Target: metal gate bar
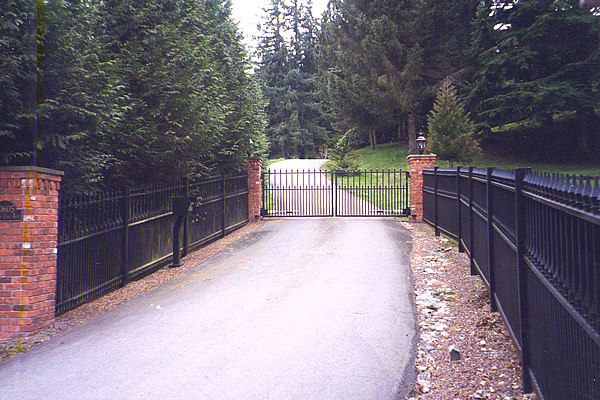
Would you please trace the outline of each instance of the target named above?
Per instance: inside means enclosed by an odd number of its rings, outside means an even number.
[[[270,170],[263,173],[263,204],[262,215],[267,216],[292,217],[329,216],[409,216],[408,199],[408,172],[393,170],[358,170]]]

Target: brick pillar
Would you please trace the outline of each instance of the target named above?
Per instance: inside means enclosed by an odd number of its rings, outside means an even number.
[[[255,158],[248,158],[247,162],[244,167],[245,170],[248,174],[248,217],[250,221],[259,221],[261,214],[262,186],[262,166],[263,160],[259,157]]]
[[[411,210],[411,218],[415,221],[422,221],[423,211],[423,174],[422,172],[424,168],[434,168],[436,159],[436,155],[409,155],[408,160],[410,177],[409,190],[409,206]]]
[[[0,167],[0,230],[2,234],[0,241],[0,339],[20,339],[22,335],[29,335],[54,321],[57,262],[58,218],[58,197],[62,172],[36,167]]]

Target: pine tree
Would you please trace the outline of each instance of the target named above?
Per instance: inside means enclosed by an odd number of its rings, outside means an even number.
[[[198,176],[237,168],[245,157],[261,148],[263,103],[257,87],[246,73],[249,61],[240,34],[231,18],[231,2],[184,0],[180,1],[158,0],[143,2],[132,0],[108,0],[103,2],[102,15],[105,22],[102,28],[106,34],[109,57],[118,71],[128,97],[128,108],[118,129],[108,140],[111,155],[117,160],[104,173],[116,185],[160,182],[182,176]]]
[[[266,10],[258,51],[260,61],[257,73],[261,80],[264,94],[269,103],[267,107],[268,122],[266,132],[270,145],[270,154],[275,157],[294,157],[301,158],[318,156],[319,150],[330,141],[328,111],[318,84],[318,70],[315,62],[316,22],[312,15],[310,0],[307,5],[299,0],[272,0]]]
[[[600,84],[600,54],[598,48],[598,23],[593,13],[579,8],[577,0],[528,0],[501,4],[491,1],[482,2],[474,30],[473,53],[478,55],[477,59],[479,66],[468,100],[469,108],[477,111],[480,130],[512,123],[517,123],[535,127],[543,127],[528,145],[542,149],[554,159],[564,157],[571,148],[580,160],[582,156],[595,157],[598,151],[599,136],[591,127],[596,119],[593,110],[600,107],[598,88]],[[554,128],[553,117],[568,112],[577,112],[579,130],[575,129],[569,137],[560,136]]]
[[[359,126],[366,131],[372,146],[377,139],[373,131],[386,129],[397,124],[396,131],[407,125],[410,151],[416,150],[416,133],[435,94],[435,89],[446,76],[461,75],[470,60],[465,56],[469,46],[468,24],[475,12],[475,0],[464,0],[459,3],[436,0],[419,1],[348,0],[330,2],[322,36],[320,62],[324,71],[328,71],[327,78],[328,93],[339,114],[343,126]]]
[[[440,160],[449,160],[449,167],[453,168],[454,161],[469,161],[479,151],[477,143],[473,136],[474,128],[465,111],[462,103],[457,95],[457,91],[452,84],[450,79],[445,79],[438,91],[436,100],[433,107],[433,111],[428,115],[428,125],[429,133],[428,150],[436,154]]]

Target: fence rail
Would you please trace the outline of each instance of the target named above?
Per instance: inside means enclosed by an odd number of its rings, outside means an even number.
[[[423,183],[424,220],[435,227],[436,234],[442,232],[458,240],[459,248],[470,256],[472,274],[479,274],[489,289],[492,310],[501,312],[522,359],[525,391],[535,390],[543,399],[596,399],[600,390],[600,190],[598,178],[534,172],[529,169],[506,170],[473,168],[450,170],[434,168],[424,170]]]
[[[219,176],[197,181],[185,179],[173,183],[146,188],[136,188],[119,192],[61,197],[59,207],[59,231],[56,306],[57,315],[67,311],[96,296],[153,271],[171,261],[173,254],[173,228],[176,218],[172,211],[172,198],[177,197],[191,197],[196,199],[194,212],[184,220],[183,254],[192,249],[231,232],[248,222],[248,197],[247,174],[228,177]]]

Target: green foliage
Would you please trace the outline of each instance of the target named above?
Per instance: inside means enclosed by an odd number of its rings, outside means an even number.
[[[331,133],[328,108],[318,85],[318,72],[314,58],[317,26],[310,7],[299,0],[271,0],[265,14],[258,51],[260,59],[257,74],[261,80],[263,91],[268,102],[266,111],[268,116],[266,135],[270,144],[269,152],[271,156],[302,158],[320,156],[320,150],[330,142]]]
[[[337,169],[342,169],[346,170],[357,169],[358,165],[354,158],[352,152],[354,148],[350,139],[347,133],[345,136],[339,139],[335,147],[329,150],[328,157],[332,162]]]
[[[36,95],[37,91],[36,82],[36,45],[37,39],[36,4],[28,0],[3,0],[0,5],[0,165],[6,164],[31,163],[35,155],[36,131]]]
[[[597,156],[600,143],[600,134],[592,129],[595,118],[593,110],[600,108],[600,54],[598,50],[598,21],[591,12],[579,9],[577,1],[528,0],[511,3],[505,7],[499,7],[492,1],[482,2],[473,27],[473,55],[477,55],[478,69],[467,100],[470,109],[478,115],[478,130],[487,131],[491,128],[517,122],[538,127],[543,126],[543,134],[529,140],[528,146],[541,147],[554,158],[560,159],[566,155],[568,149],[573,149],[578,158]],[[560,136],[553,125],[553,115],[577,110],[580,128],[576,130],[568,137]]]
[[[591,176],[600,176],[600,169],[599,165],[577,163],[563,164],[556,164],[533,162],[526,158],[520,158],[509,155],[500,156],[489,152],[482,151],[474,156],[472,161],[469,165],[475,166],[479,168],[494,167],[506,169],[513,169],[521,167],[530,167],[537,171],[546,171]],[[408,171],[407,148],[407,144],[384,144],[378,145],[374,151],[369,146],[355,150],[352,153],[360,168],[371,169],[392,169]],[[438,159],[437,165],[445,168],[448,164]]]
[[[27,19],[35,20],[35,9],[29,10],[26,0],[10,0],[1,5],[0,48],[2,66],[0,77],[0,96],[4,115],[0,116],[0,144],[3,150],[3,162],[33,162],[33,152],[25,153],[37,141],[37,160],[40,166],[62,169],[66,174],[63,186],[68,190],[77,191],[155,183],[186,175],[195,176],[237,169],[248,155],[263,155],[266,149],[264,108],[266,104],[257,81],[246,72],[250,64],[241,36],[231,16],[231,2],[211,0],[154,0],[141,2],[134,0],[38,0],[38,87],[36,91],[35,56],[35,29],[28,29]],[[38,116],[37,137],[35,120]]]
[[[472,158],[479,150],[476,140],[473,136],[474,128],[466,113],[462,104],[457,95],[456,90],[448,78],[442,84],[438,92],[435,104],[431,113],[428,117],[428,127],[429,131],[428,150],[433,153],[437,154],[438,158],[442,160],[448,160],[452,169],[454,161],[460,161],[469,162]]]
[[[398,139],[409,137],[409,149],[416,150],[416,129],[423,121],[433,99],[434,89],[447,75],[459,74],[468,64],[469,35],[468,24],[475,14],[475,1],[450,2],[440,0],[412,1],[348,0],[330,3],[320,37],[320,48],[319,59],[328,95],[338,114],[340,125],[345,128],[357,126],[369,134],[369,138],[372,148],[379,140],[381,131],[394,127]]]

